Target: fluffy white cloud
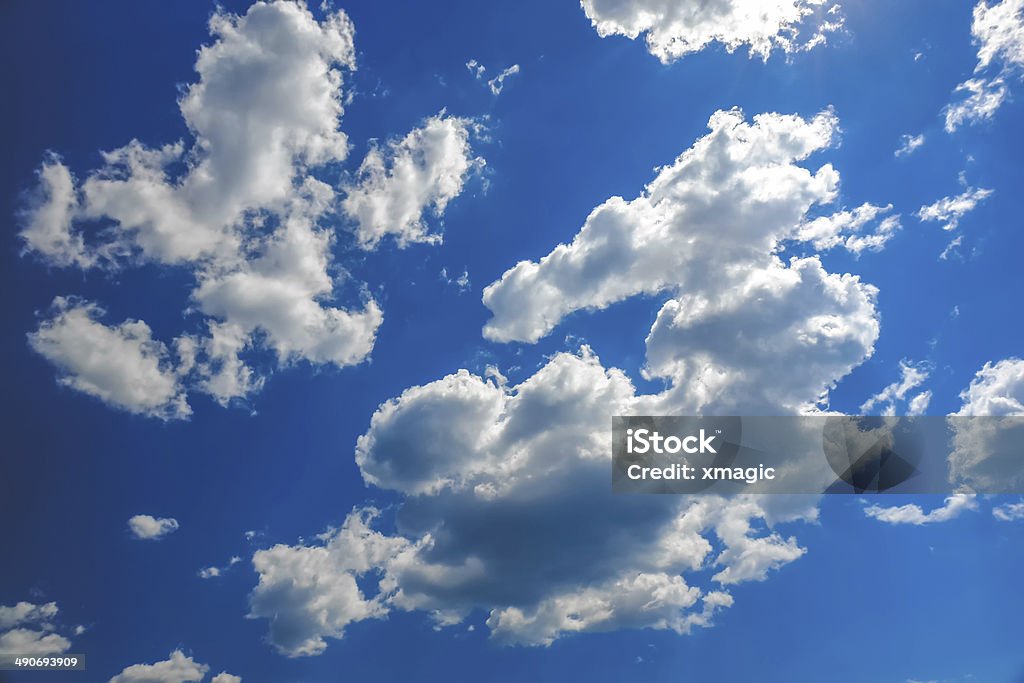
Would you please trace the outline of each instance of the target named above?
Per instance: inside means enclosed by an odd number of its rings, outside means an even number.
[[[962,217],[975,209],[977,205],[993,194],[992,189],[967,187],[962,194],[944,197],[931,204],[923,206],[919,209],[916,215],[922,221],[943,223],[942,229],[948,231],[954,230],[959,226],[959,222]]]
[[[65,653],[71,646],[70,640],[56,632],[54,621],[59,611],[57,604],[53,602],[38,604],[23,601],[11,606],[0,605],[0,654],[43,655]]]
[[[71,298],[58,297],[53,303],[50,317],[28,336],[30,346],[56,366],[61,372],[58,382],[130,412],[166,420],[187,417],[191,412],[179,376],[165,344],[152,339],[150,328],[142,321],[128,320],[115,326],[107,326],[99,320],[105,312],[93,303]]]
[[[972,33],[979,45],[978,54],[978,67],[984,69],[995,61],[1019,67],[1024,67],[1024,0],[1006,0],[990,5],[983,0],[973,9]]]
[[[254,553],[253,564],[261,578],[251,597],[250,618],[270,619],[270,641],[279,652],[288,656],[319,655],[326,647],[325,637],[341,638],[348,623],[386,615],[383,596],[366,597],[355,579],[370,574],[409,544],[405,540],[387,537],[370,529],[368,523],[378,512],[367,509],[351,513],[340,529],[330,531],[323,536],[324,545],[311,547],[279,545]]]
[[[961,409],[948,419],[953,432],[952,451],[949,456],[950,480],[954,485],[963,485],[975,490],[987,492],[1019,492],[1024,486],[1024,469],[1021,465],[1024,440],[1024,360],[1013,358],[987,364],[976,373],[970,384],[960,395],[962,402]],[[966,419],[972,416],[981,416],[985,419]]]
[[[896,158],[910,155],[924,144],[925,140],[925,135],[921,134],[914,136],[907,134],[903,134],[900,140],[900,147],[893,153]]]
[[[1024,0],[1004,0],[990,5],[986,0],[981,0],[973,9],[972,32],[974,41],[978,46],[978,59],[973,78],[968,79],[958,85],[955,92],[967,95],[962,100],[950,104],[945,113],[945,129],[952,133],[965,123],[971,124],[990,119],[1008,97],[1007,80],[1019,79],[1024,62]]]
[[[926,410],[931,398],[931,391],[917,392],[910,396],[911,392],[921,386],[929,378],[931,367],[925,363],[914,363],[904,359],[900,361],[900,379],[887,386],[864,402],[859,409],[861,414],[891,416],[896,415],[900,404],[905,404],[900,414],[913,415],[920,415]]]
[[[993,509],[993,516],[998,520],[1008,522],[1019,520],[1024,520],[1024,501],[1014,503],[1008,503],[998,506]]]
[[[817,258],[794,259],[787,267],[777,262],[749,273],[731,289],[713,294],[697,288],[669,300],[661,309],[647,339],[647,376],[673,378],[680,410],[639,414],[758,414],[803,413],[825,403],[832,385],[870,355],[879,328],[875,306],[875,288],[861,282],[856,276],[827,273]],[[725,412],[742,404],[741,412]]]
[[[400,140],[389,141],[384,148],[376,145],[370,149],[359,168],[356,181],[346,187],[347,196],[342,202],[343,211],[356,223],[356,236],[362,248],[373,249],[386,235],[393,235],[400,246],[418,242],[440,242],[441,235],[430,232],[423,215],[428,209],[436,216],[440,215],[451,200],[460,194],[469,173],[484,166],[483,158],[473,158],[469,138],[475,123],[469,119],[449,116],[443,112],[427,120]]]
[[[21,236],[25,244],[25,250],[45,254],[52,263],[58,266],[78,266],[84,268],[92,266],[97,256],[87,251],[82,235],[73,231],[73,222],[79,203],[75,187],[75,181],[69,170],[56,155],[52,155],[37,172],[39,184],[18,217],[22,226]]]
[[[185,655],[181,650],[175,650],[169,655],[168,659],[150,664],[139,664],[128,666],[119,674],[110,679],[109,683],[195,683],[201,681],[205,676],[209,669],[207,665],[195,662],[192,657]]]
[[[535,341],[546,334],[567,314],[580,309],[598,309],[636,294],[655,294],[663,290],[684,289],[697,283],[723,292],[735,287],[751,270],[773,266],[775,246],[785,238],[797,238],[810,206],[833,200],[840,176],[828,163],[813,173],[795,163],[830,144],[838,126],[835,116],[826,111],[810,120],[780,114],[760,114],[749,124],[739,110],[716,112],[709,121],[711,132],[662,169],[641,195],[630,201],[615,196],[593,210],[571,244],[561,244],[538,262],[522,261],[485,289],[482,301],[495,314],[483,330],[486,337],[498,341]]]
[[[179,529],[179,524],[176,519],[170,518],[157,518],[150,515],[141,514],[131,517],[128,521],[128,525],[129,529],[135,538],[145,540],[158,540]]]
[[[440,112],[402,139],[370,149],[344,199],[315,175],[324,165],[345,160],[350,146],[341,126],[347,72],[355,68],[353,26],[343,11],[334,11],[318,21],[302,1],[256,2],[240,17],[218,9],[210,20],[211,43],[197,51],[197,81],[184,90],[178,106],[192,139],[155,148],[136,141],[104,154],[104,164],[78,181],[58,157],[50,156],[39,171],[38,189],[19,216],[24,247],[54,265],[115,269],[144,262],[183,267],[196,279],[188,311],[202,314],[201,333],[184,332],[174,341],[181,361],[172,373],[162,343],[151,340],[145,323],[131,322],[116,328],[90,327],[93,338],[121,336],[140,345],[143,368],[79,368],[105,362],[106,354],[82,355],[62,339],[43,344],[76,318],[96,319],[99,309],[87,304],[60,311],[37,332],[38,348],[66,372],[65,383],[132,412],[169,419],[188,417],[187,390],[206,392],[223,405],[245,398],[263,387],[265,377],[245,361],[250,354],[269,349],[283,366],[299,361],[346,366],[363,362],[372,350],[383,313],[362,286],[357,306],[341,306],[335,301],[347,274],[333,260],[338,211],[354,219],[357,242],[368,250],[390,233],[400,244],[441,239],[427,228],[425,213],[439,217],[483,159],[472,157],[469,140],[476,123]]]
[[[257,2],[241,17],[218,10],[209,21],[214,43],[200,48],[195,65],[200,80],[188,87],[180,102],[181,113],[195,139],[191,149],[180,142],[154,150],[137,141],[105,154],[105,167],[88,175],[77,193],[63,181],[53,197],[60,205],[75,208],[73,218],[111,220],[115,251],[138,251],[144,258],[165,263],[188,263],[208,256],[234,257],[248,227],[245,213],[274,209],[292,195],[294,186],[306,167],[344,159],[348,149],[346,136],[337,128],[342,111],[342,69],[354,69],[353,28],[345,13],[339,12],[318,23],[304,5],[292,2]],[[62,243],[38,239],[36,230],[54,230],[58,225],[32,221],[22,232],[26,241],[46,255],[60,256],[43,245]],[[171,178],[170,166],[184,162],[187,169],[181,177]],[[50,166],[49,178],[59,178],[66,172]],[[40,210],[54,211],[47,203]]]
[[[869,517],[891,524],[900,524],[923,525],[948,521],[958,517],[965,511],[972,511],[978,508],[974,494],[953,494],[945,499],[942,506],[925,513],[919,504],[906,504],[901,506],[887,507],[872,505],[865,508],[865,514]]]
[[[322,301],[331,297],[335,283],[329,271],[332,233],[316,228],[311,214],[319,215],[323,194],[284,217],[282,224],[264,244],[258,256],[227,268],[210,268],[200,278],[200,283],[193,296],[204,311],[235,326],[234,330],[221,328],[228,336],[233,330],[235,339],[225,339],[224,356],[228,362],[226,378],[222,373],[212,373],[210,382],[222,376],[226,385],[219,388],[223,396],[249,389],[253,380],[247,370],[235,364],[240,343],[256,331],[262,332],[267,345],[274,350],[282,364],[302,359],[317,363],[331,363],[341,366],[355,364],[366,358],[373,346],[377,329],[382,321],[382,313],[374,301],[368,300],[361,311],[351,311],[323,305]],[[314,196],[329,190],[319,181],[309,181],[306,189]]]
[[[823,0],[581,0],[581,5],[600,36],[623,35],[633,40],[644,33],[649,52],[666,64],[688,54],[702,50],[712,42],[719,42],[729,51],[748,45],[750,55],[767,59],[774,48],[788,53],[809,49],[824,42],[828,33],[840,29],[843,21],[837,4]]]
[[[240,676],[236,676],[226,672],[222,672],[212,677],[211,683],[241,683],[242,679]]]
[[[827,165],[812,173],[792,163],[827,145],[837,124],[828,112],[809,120],[768,114],[747,125],[736,111],[715,114],[711,133],[667,169],[633,203],[613,198],[594,211],[572,246],[560,247],[539,264],[520,264],[491,289],[491,337],[536,339],[570,310],[663,290],[672,293],[648,336],[646,375],[666,380],[663,392],[640,395],[622,371],[605,367],[590,349],[557,354],[517,386],[491,370],[483,378],[465,370],[403,392],[378,408],[356,446],[356,460],[367,483],[401,494],[389,534],[374,529],[372,511],[354,510],[341,530],[330,530],[314,543],[274,547],[253,556],[261,580],[252,595],[252,616],[270,619],[270,640],[288,655],[318,654],[354,620],[380,617],[394,609],[428,612],[439,626],[459,623],[476,610],[486,610],[492,637],[500,642],[543,646],[566,634],[632,628],[670,629],[680,633],[710,624],[714,613],[733,602],[725,588],[741,582],[762,580],[806,551],[778,525],[817,515],[813,500],[773,497],[614,496],[609,490],[609,417],[618,414],[778,414],[815,411],[835,383],[871,353],[879,330],[873,288],[852,275],[829,274],[815,256],[783,262],[774,253],[784,239],[796,239],[810,206],[834,197],[839,175]]]

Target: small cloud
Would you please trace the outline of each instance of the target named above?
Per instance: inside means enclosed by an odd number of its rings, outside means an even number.
[[[508,78],[520,72],[520,64],[513,64],[499,73],[498,75],[491,79],[487,80],[487,85],[494,96],[500,95],[504,87],[504,81]],[[486,72],[486,67],[473,58],[466,63],[466,67],[476,80],[484,80]]]
[[[966,510],[977,510],[977,505],[974,494],[953,494],[945,499],[943,506],[926,513],[919,505],[913,504],[891,507],[883,507],[876,505],[871,505],[863,510],[867,516],[889,524],[909,524],[918,526],[948,521],[957,517]]]
[[[454,278],[450,276],[446,268],[442,268],[440,274],[440,279],[447,284],[456,286],[459,290],[460,293],[466,291],[472,286],[468,275],[468,271],[464,269],[463,273],[457,277]]]
[[[232,556],[224,567],[220,567],[214,566],[210,566],[203,568],[198,572],[198,576],[203,579],[208,579],[217,578],[221,576],[237,563],[241,562],[241,557],[237,556]]]
[[[897,158],[909,155],[919,148],[924,144],[925,140],[924,133],[914,136],[907,134],[901,135],[901,146],[893,153]]]
[[[494,78],[488,81],[488,85],[493,95],[497,96],[502,92],[505,79],[520,72],[520,67],[518,64],[514,64],[507,68]]]
[[[179,528],[179,524],[175,518],[158,518],[148,515],[136,515],[128,520],[128,528],[136,539],[149,540],[158,540],[175,531]]]
[[[485,74],[486,68],[475,59],[470,59],[465,66],[477,80],[481,80]]]
[[[1024,500],[1016,503],[1008,503],[997,507],[993,509],[993,515],[997,520],[1007,522],[1024,520]]]

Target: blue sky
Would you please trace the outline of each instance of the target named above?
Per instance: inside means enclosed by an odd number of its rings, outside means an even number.
[[[288,151],[307,145],[267,187],[284,189],[278,204],[222,175],[211,186],[243,209],[214,226],[218,209],[181,200],[220,241],[207,253],[175,261],[127,225],[139,188],[107,203],[84,194],[87,178],[104,179],[102,152],[138,141],[152,150],[182,139],[187,153],[167,162],[154,186],[174,186],[204,157],[177,104],[197,81],[196,49],[211,44],[210,17],[246,17],[250,3],[205,3],[9,4],[0,10],[5,68],[0,213],[8,217],[2,254],[3,447],[0,516],[5,543],[0,606],[58,604],[57,615],[0,618],[0,627],[57,636],[89,660],[83,680],[107,681],[132,665],[157,663],[179,649],[190,661],[252,681],[407,680],[654,680],[1019,681],[1024,523],[993,515],[1017,499],[982,499],[944,521],[885,523],[849,497],[769,502],[751,509],[709,506],[692,555],[660,566],[655,547],[671,538],[668,503],[609,503],[607,519],[586,516],[605,507],[587,483],[565,490],[565,472],[528,494],[493,492],[504,462],[526,462],[552,473],[593,462],[560,439],[588,440],[616,406],[783,413],[813,404],[827,388],[829,408],[851,413],[893,384],[876,405],[906,413],[915,397],[930,415],[1024,402],[1020,317],[1013,315],[1024,236],[1019,203],[1024,22],[1018,2],[1003,0],[1004,42],[986,38],[968,2],[842,2],[843,26],[806,51],[775,45],[766,58],[723,47],[721,36],[664,63],[638,38],[598,34],[647,3],[354,3],[271,15],[252,41],[286,34],[288,16],[322,35],[352,35],[329,17],[341,9],[354,27],[354,71],[323,53],[292,55],[341,73],[338,116],[312,112],[314,136],[347,135],[347,151],[318,164],[307,138],[292,137]],[[506,272],[573,240],[595,209],[614,196],[630,200],[708,132],[709,117],[735,107],[744,112],[736,149],[758,113],[793,114],[780,124],[817,137],[809,153],[769,158],[763,169],[835,167],[840,178],[829,200],[794,209],[799,219],[773,228],[747,216],[744,230],[765,230],[783,258],[739,255],[714,219],[689,219],[684,198],[672,252],[697,233],[720,265],[786,277],[789,256],[818,256],[823,274],[855,274],[879,292],[838,314],[855,331],[822,358],[787,347],[789,338],[742,306],[725,323],[775,344],[764,358],[695,327],[665,357],[707,358],[732,378],[698,403],[703,379],[682,361],[658,371],[652,326],[672,299],[729,302],[742,283],[717,289],[668,267],[653,292],[634,271],[621,294],[601,299],[601,267],[538,275],[527,293]],[[349,315],[374,302],[383,315],[366,344],[341,361],[335,332],[312,341],[274,321],[299,307],[274,309],[219,287],[235,276],[253,277],[252,263],[289,219],[310,235],[334,234],[321,252],[329,290],[306,299]],[[901,225],[879,249],[820,248],[791,230],[869,203],[881,212],[859,229],[870,235],[890,215]],[[301,96],[259,99],[261,73],[242,70],[222,97],[197,97],[197,121],[208,112],[270,117],[310,113]],[[677,614],[698,616],[723,592],[734,602],[689,625],[616,601],[623,583],[639,573],[678,597]],[[973,78],[1008,91],[1000,106],[946,130],[957,86]],[[63,224],[34,190],[48,162],[71,171],[80,212]],[[229,364],[211,342],[209,323],[237,325],[250,384],[225,373],[219,394],[210,380]],[[449,154],[405,184],[392,181],[411,130],[440,135],[410,155]],[[308,219],[299,187],[306,174],[329,187],[331,208]],[[141,540],[128,527],[136,514],[176,520],[173,532]],[[950,214],[922,221],[922,207],[974,193],[951,231]],[[511,328],[555,320],[540,337],[481,333],[492,317]],[[604,532],[644,537],[624,560],[602,550]],[[378,224],[343,207],[359,193],[387,209]],[[385,170],[376,185],[357,169],[371,150],[381,151]],[[342,526],[370,507],[379,510],[355,541]],[[33,238],[45,219],[72,237],[60,243]],[[924,497],[875,503],[941,509],[948,501]],[[514,63],[521,67],[495,96],[486,82]],[[272,632],[270,614],[288,611],[293,638]],[[113,367],[85,367],[128,339]],[[147,345],[118,325],[145,320]],[[925,136],[919,148],[897,156],[903,136]],[[732,564],[748,573],[735,582],[714,578]],[[11,674],[10,680],[64,680],[61,674]],[[492,283],[515,304],[481,300]],[[590,601],[611,605],[611,616],[588,616]],[[810,124],[823,110],[835,126],[825,133]],[[860,301],[864,287],[845,279],[847,300]],[[840,299],[796,303],[830,312]],[[797,379],[776,393],[775,369]],[[75,329],[99,340],[88,355]],[[750,527],[730,537],[729,522],[743,518]],[[214,148],[232,134],[208,128]],[[414,205],[413,220],[397,216],[401,202]],[[177,340],[196,345],[190,366]],[[266,286],[299,287],[286,274]],[[203,580],[197,573],[213,565],[223,574]],[[699,594],[680,595],[674,575]],[[988,44],[996,57],[976,72]],[[517,626],[513,609],[537,618]],[[510,425],[533,430],[524,443]],[[610,498],[610,479],[592,489]],[[469,59],[487,68],[475,79]],[[465,379],[438,383],[463,368]]]

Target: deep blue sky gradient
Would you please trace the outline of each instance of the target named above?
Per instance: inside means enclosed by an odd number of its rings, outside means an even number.
[[[37,595],[59,602],[62,622],[90,626],[72,648],[90,658],[85,674],[21,674],[0,681],[106,680],[129,664],[160,660],[177,647],[246,681],[467,680],[829,681],[876,683],[922,680],[1024,681],[1024,525],[1001,524],[978,512],[932,528],[890,527],[867,519],[853,497],[825,500],[820,524],[789,527],[809,553],[762,582],[741,585],[713,628],[684,637],[662,632],[625,632],[564,638],[549,648],[502,648],[489,642],[481,613],[466,627],[438,631],[418,612],[355,624],[321,656],[288,661],[263,642],[267,622],[243,619],[255,577],[247,561],[254,548],[309,537],[341,522],[354,505],[395,502],[389,493],[364,487],[352,457],[354,444],[380,402],[463,367],[479,372],[491,362],[519,382],[555,351],[588,342],[607,366],[621,367],[643,388],[644,338],[664,298],[637,298],[596,313],[575,313],[536,346],[485,342],[480,291],[520,259],[536,259],[575,234],[592,208],[613,194],[634,198],[654,173],[702,136],[710,113],[728,107],[812,115],[831,104],[841,120],[843,145],[808,162],[832,161],[842,175],[841,205],[893,202],[905,227],[881,254],[824,256],[827,270],[858,273],[879,287],[882,332],[873,356],[834,392],[833,407],[850,411],[896,377],[902,357],[934,363],[932,413],[957,409],[959,393],[983,363],[1023,353],[1020,305],[1022,104],[1007,103],[992,123],[946,135],[940,111],[975,64],[967,1],[850,2],[845,7],[848,33],[824,48],[763,63],[716,47],[664,67],[635,41],[599,38],[576,3],[537,0],[512,3],[343,3],[355,23],[359,70],[342,126],[355,146],[341,174],[354,169],[371,139],[400,135],[443,107],[460,116],[489,115],[490,141],[475,146],[488,163],[487,182],[475,180],[445,213],[444,244],[362,254],[340,241],[336,258],[377,295],[385,316],[370,363],[340,370],[299,366],[275,372],[250,407],[224,409],[196,394],[191,421],[166,424],[116,411],[55,383],[53,367],[29,350],[25,336],[55,296],[73,293],[103,303],[111,321],[143,318],[165,342],[179,333],[190,288],[188,272],[145,268],[109,274],[50,269],[19,253],[14,214],[47,150],[56,151],[79,175],[98,165],[99,153],[137,138],[154,146],[188,136],[175,104],[178,84],[192,82],[195,49],[206,41],[210,3],[134,1],[94,3],[7,2],[0,6],[0,126],[4,140],[0,172],[0,326],[0,430],[0,605]],[[922,205],[958,191],[961,169],[970,184],[996,192],[962,222],[969,259],[938,261],[949,235],[910,216]],[[124,520],[140,512],[176,517],[182,529],[157,544],[131,541]],[[463,66],[471,57],[495,71],[517,62],[522,70],[495,99]],[[195,572],[237,554],[247,559],[218,581],[202,581]],[[927,144],[909,158],[893,158],[901,134],[924,132]],[[473,286],[465,294],[439,280],[442,266],[455,275],[467,268]],[[229,10],[244,12],[247,3],[224,2]]]

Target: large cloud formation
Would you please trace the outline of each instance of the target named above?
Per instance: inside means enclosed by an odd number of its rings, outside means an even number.
[[[713,42],[719,42],[730,52],[747,45],[750,55],[766,60],[774,48],[788,53],[809,49],[824,42],[828,33],[838,30],[842,25],[838,4],[821,0],[581,0],[581,5],[600,36],[623,35],[631,39],[645,35],[648,51],[664,63],[669,63],[688,54],[700,51]]]
[[[383,317],[379,306],[364,292],[356,305],[338,305],[335,291],[347,276],[332,257],[337,234],[326,219],[334,215],[351,216],[359,247],[374,248],[384,234],[395,233],[400,245],[426,239],[422,215],[428,208],[438,215],[461,190],[468,174],[484,162],[472,157],[468,137],[474,122],[441,113],[411,132],[386,156],[374,148],[363,162],[358,183],[339,191],[316,177],[317,169],[346,160],[350,144],[340,125],[344,111],[346,74],[355,68],[354,29],[345,12],[335,10],[318,21],[303,2],[256,2],[240,17],[219,9],[210,20],[212,43],[199,49],[195,67],[199,79],[185,89],[178,106],[193,140],[152,148],[136,140],[103,155],[104,164],[79,181],[58,157],[50,155],[38,173],[38,187],[20,217],[24,247],[54,266],[112,269],[143,263],[184,268],[196,278],[191,305],[205,317],[202,331],[183,334],[173,342],[178,358],[173,360],[140,320],[109,326],[99,321],[99,305],[59,297],[50,318],[32,338],[34,347],[62,369],[62,382],[131,412],[168,419],[188,416],[187,390],[203,391],[224,405],[258,390],[265,379],[244,361],[244,353],[261,348],[273,352],[282,366],[297,361],[344,366],[361,363],[370,353]],[[74,349],[67,336],[74,324],[94,340],[108,339],[126,350],[135,368],[98,367],[115,349],[91,356]]]
[[[832,144],[837,123],[829,111],[810,119],[767,113],[747,122],[740,111],[723,111],[711,117],[711,132],[667,168],[631,203],[615,197],[593,211],[575,240],[537,263],[519,264],[490,288],[485,300],[496,314],[486,331],[493,339],[537,339],[574,308],[595,307],[641,293],[670,292],[647,339],[647,375],[666,381],[664,391],[641,394],[621,370],[605,367],[590,347],[552,356],[537,372],[513,387],[495,368],[481,378],[465,369],[405,392],[380,406],[356,446],[356,459],[366,483],[398,493],[402,502],[385,521],[376,510],[359,508],[313,543],[273,546],[252,557],[260,579],[251,596],[251,617],[270,619],[270,641],[286,656],[318,654],[356,620],[384,617],[391,610],[425,610],[440,626],[456,624],[483,610],[492,638],[501,643],[542,646],[568,634],[631,628],[667,629],[680,633],[710,624],[716,612],[733,604],[729,586],[762,579],[806,552],[780,525],[816,516],[813,497],[613,496],[610,484],[610,416],[618,414],[754,414],[814,413],[826,405],[831,386],[871,354],[879,331],[874,288],[853,276],[827,273],[815,255],[782,262],[776,252],[787,239],[812,244],[817,237],[802,238],[813,208],[835,198],[840,175],[827,163],[813,172],[796,163]],[[837,230],[850,230],[851,221],[836,220]]]

